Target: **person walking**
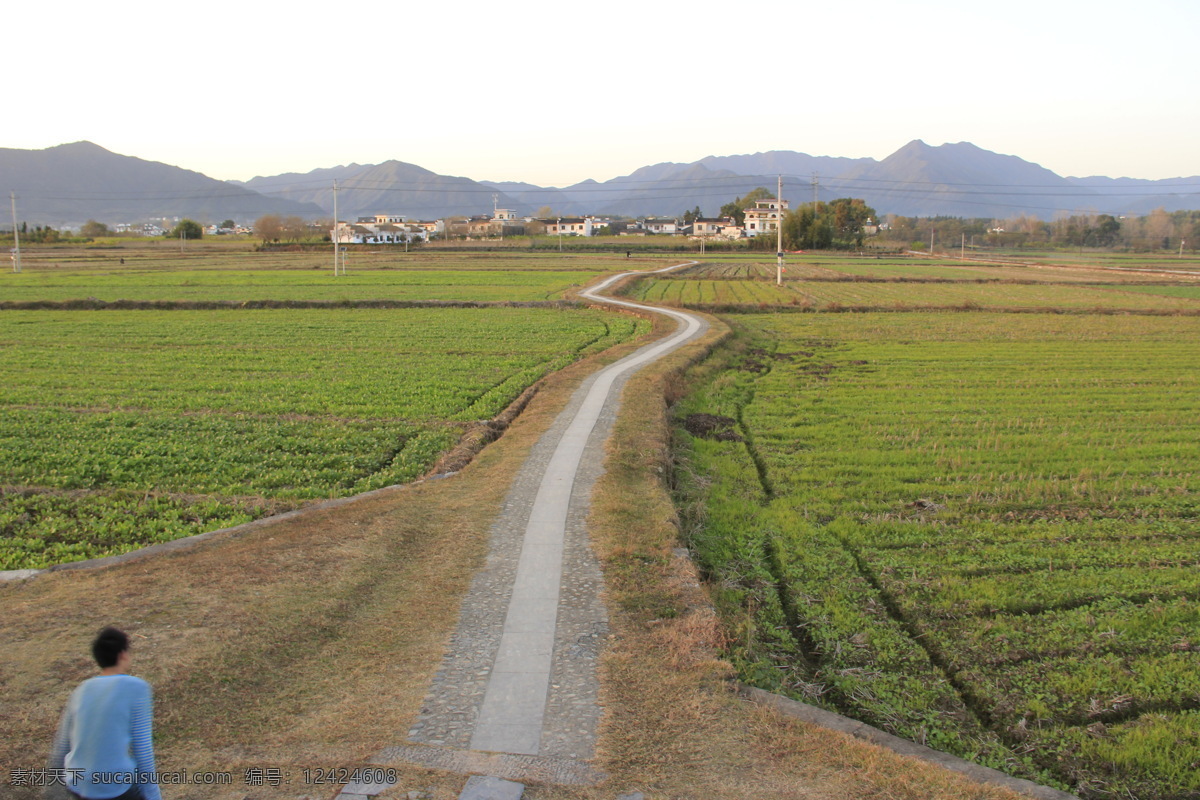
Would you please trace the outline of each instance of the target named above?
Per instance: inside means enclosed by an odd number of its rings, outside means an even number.
[[[156,780],[152,738],[152,693],[150,685],[143,679],[127,674],[131,658],[128,635],[115,628],[106,626],[92,643],[92,653],[100,669],[99,675],[84,681],[72,693],[62,715],[47,767],[64,776],[64,784],[73,797],[85,800],[162,800]]]

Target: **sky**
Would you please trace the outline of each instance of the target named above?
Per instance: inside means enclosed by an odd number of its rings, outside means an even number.
[[[230,6],[116,1],[58,12],[26,0],[5,13],[6,41],[0,48],[7,88],[0,128],[0,148],[38,149],[85,139],[117,153],[196,170],[217,179],[238,179],[397,159],[446,175],[562,187],[588,178],[604,181],[650,164],[774,150],[882,159],[915,138],[932,145],[961,141],[1037,163],[1063,176],[1103,175],[1154,179],[1200,175],[1200,100],[1195,91],[1198,0],[1016,0],[995,4],[937,0],[829,2],[762,0],[750,3],[623,4],[405,3],[374,5],[249,0]]]

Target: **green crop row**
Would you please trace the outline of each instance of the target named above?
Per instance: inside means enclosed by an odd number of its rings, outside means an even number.
[[[713,367],[677,412],[684,428],[697,413],[726,418],[732,436],[680,435],[687,471],[680,493],[692,509],[689,539],[707,576],[728,588],[731,575],[752,576],[742,597],[719,594],[727,617],[737,621],[743,675],[761,685],[823,702],[889,729],[1028,774],[1046,770],[1082,792],[1122,791],[1145,797],[1166,797],[1145,743],[1180,720],[1200,701],[1200,632],[1197,510],[1200,407],[1198,321],[1188,318],[861,314],[857,315],[748,315],[736,318],[744,338],[721,370]],[[1200,783],[1200,747],[1183,751],[1187,786]],[[1101,752],[1077,733],[1086,730],[1120,755],[1093,764],[1086,755]],[[773,594],[773,603],[746,599]],[[1123,734],[1096,734],[1104,725]]]
[[[65,493],[0,491],[0,570],[34,568],[122,553],[149,544],[169,541],[198,532],[244,523],[278,508],[277,504],[248,500],[214,499],[135,493],[124,489],[84,493]]]
[[[302,300],[313,301],[422,300],[513,302],[558,300],[570,289],[578,288],[593,279],[600,272],[517,269],[510,272],[498,269],[408,269],[359,270],[336,276],[329,270],[268,269],[250,270],[216,269],[167,269],[149,272],[129,270],[24,271],[18,275],[0,275],[0,301],[15,302],[80,300],[90,298],[108,302],[121,300],[190,302],[225,301],[233,302]]]
[[[0,569],[23,568],[111,553],[232,523],[273,510],[410,481],[425,473],[474,421],[491,419],[547,372],[642,333],[647,324],[635,318],[579,309],[417,309],[383,310],[77,311],[0,311],[0,486],[18,488],[0,500]],[[164,502],[182,508],[178,521],[166,510],[163,525],[145,521]]]
[[[591,311],[571,312],[529,309],[408,309],[387,311],[339,310],[3,312],[0,322],[0,406],[49,406],[92,409],[157,408],[178,411],[405,419],[484,419],[492,417],[537,377],[577,357],[624,340],[640,329],[636,319]]]
[[[1200,296],[1196,287],[1126,287],[1118,284],[1081,286],[1069,285],[958,282],[954,283],[846,282],[814,281],[788,273],[788,279],[780,286],[773,281],[659,277],[642,279],[628,293],[639,300],[675,305],[700,306],[750,306],[765,304],[810,308],[862,307],[875,308],[897,308],[1104,309],[1150,310],[1168,312],[1200,311]]]

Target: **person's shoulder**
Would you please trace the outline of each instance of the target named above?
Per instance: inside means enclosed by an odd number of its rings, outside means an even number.
[[[76,703],[87,703],[98,697],[112,696],[113,692],[128,697],[150,696],[151,692],[150,685],[142,679],[131,675],[122,674],[120,675],[97,675],[87,679],[77,685],[72,694],[72,701]]]
[[[108,679],[114,681],[119,688],[121,692],[136,695],[147,695],[151,694],[151,687],[149,683],[140,677],[126,674],[110,676]]]
[[[150,689],[150,684],[145,680],[139,677],[126,674],[118,676],[122,681],[122,683],[131,687],[135,687],[149,691]]]

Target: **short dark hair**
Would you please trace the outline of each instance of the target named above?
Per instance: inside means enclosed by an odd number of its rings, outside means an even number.
[[[92,644],[92,654],[100,668],[104,669],[116,665],[120,654],[129,648],[129,640],[127,635],[119,629],[110,626],[101,630]]]

